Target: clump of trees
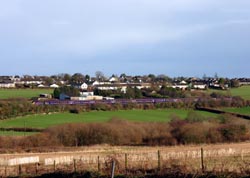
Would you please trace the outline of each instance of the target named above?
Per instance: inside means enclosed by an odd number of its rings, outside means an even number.
[[[80,96],[80,90],[74,87],[70,86],[62,86],[64,87],[56,88],[55,88],[53,93],[53,97],[59,99],[60,95],[60,94],[64,94],[71,97],[72,96]]]
[[[128,99],[133,98],[176,98],[183,98],[187,97],[188,92],[180,89],[176,89],[171,87],[166,87],[168,86],[164,85],[160,88],[156,87],[151,88],[147,88],[139,89],[136,87],[127,87],[126,93],[125,93],[118,89],[119,90],[102,90],[95,88],[94,90],[94,94],[96,95],[100,95],[105,97],[124,98]]]

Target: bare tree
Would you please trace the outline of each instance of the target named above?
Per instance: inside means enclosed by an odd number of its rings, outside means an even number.
[[[104,72],[98,71],[97,70],[95,74],[98,81],[104,81],[106,79],[103,73]]]

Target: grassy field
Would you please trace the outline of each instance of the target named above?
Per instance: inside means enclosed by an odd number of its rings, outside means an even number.
[[[38,132],[23,132],[9,131],[0,131],[0,135],[3,136],[25,136],[32,135]]]
[[[0,127],[26,127],[41,128],[45,128],[56,125],[67,123],[78,123],[101,122],[106,122],[113,118],[118,118],[125,119],[130,121],[153,122],[168,122],[171,118],[171,116],[175,115],[181,118],[185,118],[191,110],[169,109],[163,110],[131,110],[109,111],[98,111],[86,112],[78,114],[64,113],[59,113],[39,115],[34,115],[0,121]],[[214,116],[216,115],[211,113],[200,111],[194,111],[206,116]]]
[[[250,86],[242,86],[238,88],[234,88],[227,90],[221,91],[223,90],[215,90],[211,89],[207,91],[210,93],[215,92],[223,93],[224,94],[228,94],[234,96],[239,96],[243,98],[244,99],[250,100]]]
[[[244,107],[240,108],[225,108],[222,110],[226,111],[236,113],[248,115],[250,115],[250,107]]]
[[[231,89],[230,91],[233,96],[240,96],[245,99],[249,99],[250,101],[250,86],[242,86],[242,87]]]
[[[48,94],[52,94],[53,93],[53,89],[0,89],[0,99],[17,98],[27,98],[38,97],[40,93],[41,94],[44,93]]]

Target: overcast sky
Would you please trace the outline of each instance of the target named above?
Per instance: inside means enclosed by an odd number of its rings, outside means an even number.
[[[250,77],[250,0],[0,0],[0,75],[28,74],[37,75],[49,75],[63,73],[79,73],[94,75],[96,71],[101,71],[106,75],[126,73],[131,75],[144,74],[165,74],[172,77],[187,76],[202,77],[203,75],[212,76],[216,73],[223,77]]]

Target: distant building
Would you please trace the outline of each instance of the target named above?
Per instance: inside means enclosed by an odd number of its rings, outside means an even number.
[[[3,80],[5,81],[1,81],[0,84],[0,88],[15,88],[15,83],[13,81],[7,80]]]
[[[174,83],[172,86],[172,88],[184,90],[185,90],[190,86],[186,83],[188,82],[186,82],[183,80],[184,81]]]
[[[53,84],[48,87],[52,88],[59,88],[59,85],[55,84]]]

